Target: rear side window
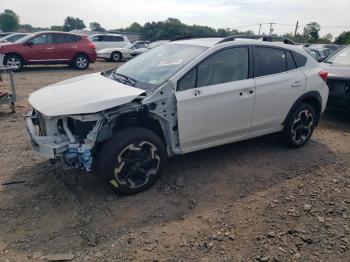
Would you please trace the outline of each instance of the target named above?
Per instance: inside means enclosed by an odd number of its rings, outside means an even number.
[[[295,61],[296,63],[298,68],[301,67],[305,66],[306,62],[307,62],[307,58],[303,55],[300,54],[296,52],[293,52],[293,57],[294,55]]]
[[[255,75],[257,77],[269,75],[274,74],[281,73],[286,71],[286,58],[285,51],[281,49],[265,47],[255,47],[254,53]]]
[[[52,42],[56,44],[66,43],[70,43],[78,41],[82,37],[73,35],[65,34],[53,34],[52,38]]]
[[[107,35],[105,36],[104,37],[104,41],[111,42],[122,42],[124,41],[123,37],[119,36],[115,36]]]
[[[296,65],[292,55],[290,51],[285,51],[286,57],[286,59],[287,71],[291,70],[296,69]]]

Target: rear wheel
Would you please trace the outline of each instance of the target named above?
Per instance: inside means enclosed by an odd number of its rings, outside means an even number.
[[[7,66],[16,68],[17,69],[13,70],[17,72],[22,70],[24,65],[23,59],[19,56],[15,54],[10,54],[5,57],[4,64],[5,65]]]
[[[117,62],[121,61],[122,57],[122,54],[119,52],[113,52],[111,55],[111,61],[116,62]]]
[[[127,195],[141,192],[151,187],[160,176],[165,164],[166,158],[166,151],[162,140],[154,133],[147,129],[136,127],[131,127],[123,130],[117,133],[108,141],[104,145],[101,150],[98,166],[98,173],[104,181],[115,193]]]
[[[303,103],[295,109],[287,120],[282,134],[283,142],[288,146],[294,148],[300,147],[304,145],[308,142],[311,137],[315,127],[316,121],[316,114],[315,110],[313,106],[309,104]]]
[[[73,61],[73,65],[76,69],[81,70],[86,70],[84,69],[88,68],[90,62],[88,57],[86,55],[82,54],[77,54],[79,55],[76,55]]]

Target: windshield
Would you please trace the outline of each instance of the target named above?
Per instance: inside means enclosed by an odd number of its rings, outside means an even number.
[[[20,40],[15,41],[15,43],[24,43],[28,40],[32,38],[35,34],[30,34],[26,36],[19,39]]]
[[[206,47],[190,45],[174,44],[166,44],[153,49],[133,59],[116,69],[115,73],[121,75],[127,76],[137,82],[142,82],[152,86],[159,86],[164,83],[178,71],[188,63],[207,49]]]
[[[350,65],[350,47],[346,48],[345,48],[340,51],[326,60],[327,63],[329,63],[337,65]]]

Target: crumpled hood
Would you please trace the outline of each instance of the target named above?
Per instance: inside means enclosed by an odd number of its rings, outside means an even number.
[[[79,114],[95,113],[107,109],[130,102],[141,94],[145,92],[144,90],[126,85],[104,76],[99,73],[94,73],[70,79],[45,87],[31,94],[28,99],[31,105],[37,110],[47,116],[55,116]]]
[[[328,72],[328,77],[330,78],[345,79],[349,79],[350,81],[350,66],[342,66],[325,63],[321,63],[321,65],[322,69]]]

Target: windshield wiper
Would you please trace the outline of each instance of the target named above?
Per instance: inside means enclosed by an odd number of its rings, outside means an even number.
[[[119,79],[133,86],[135,86],[137,82],[136,80],[126,75],[114,72],[113,75],[117,80]]]
[[[333,64],[333,62],[327,61],[323,61],[324,63]]]

